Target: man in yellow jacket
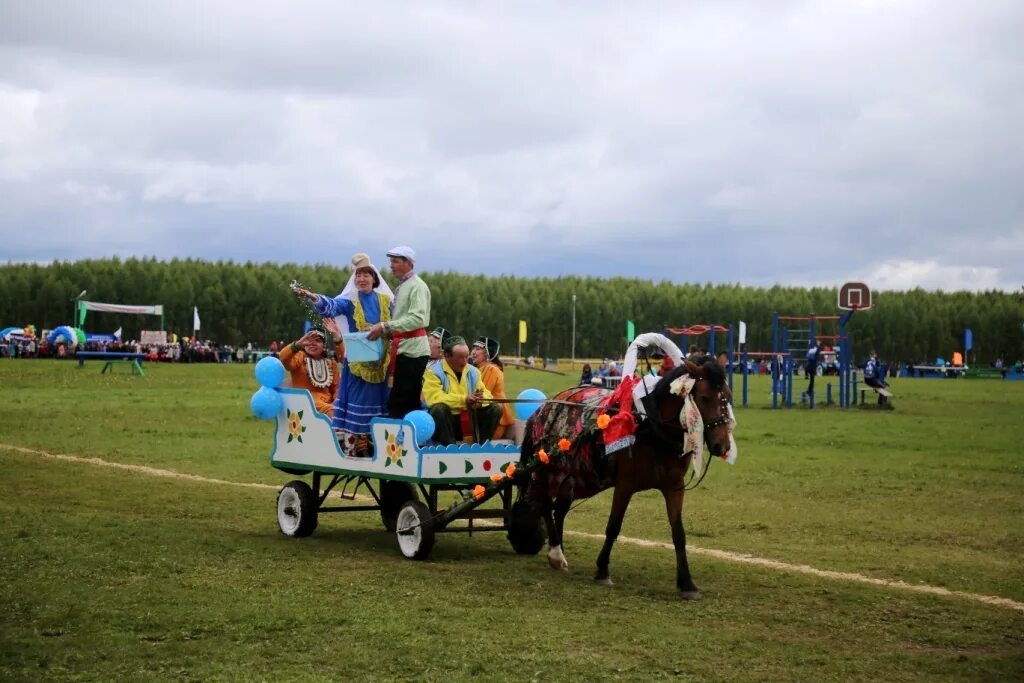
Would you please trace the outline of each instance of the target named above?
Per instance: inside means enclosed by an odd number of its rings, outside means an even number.
[[[452,336],[445,348],[441,361],[430,366],[424,374],[423,397],[435,422],[434,441],[444,445],[454,444],[459,440],[471,440],[478,443],[494,433],[502,414],[500,406],[489,402],[493,397],[482,381],[479,370],[468,363],[470,351],[463,337]]]

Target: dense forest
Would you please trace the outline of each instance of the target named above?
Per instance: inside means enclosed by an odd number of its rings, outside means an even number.
[[[516,354],[518,320],[528,321],[528,342],[522,345],[522,355],[569,357],[572,350],[573,294],[577,295],[575,356],[592,358],[622,354],[626,345],[626,320],[634,321],[637,333],[704,323],[735,325],[741,320],[747,322],[749,350],[771,350],[772,312],[788,315],[836,315],[836,289],[787,287],[756,288],[732,284],[681,284],[622,278],[603,279],[571,276],[552,278],[485,277],[448,272],[422,272],[432,291],[431,325],[442,325],[467,337],[485,334],[501,340],[504,354]],[[192,334],[193,306],[199,307],[202,337],[228,344],[252,342],[262,348],[273,339],[290,340],[301,334],[304,313],[287,288],[293,279],[316,291],[337,295],[348,279],[348,270],[325,264],[309,265],[113,258],[37,265],[12,263],[0,266],[0,327],[33,324],[41,330],[72,322],[75,296],[87,289],[86,301],[165,306],[165,328],[182,336]],[[974,347],[968,361],[988,363],[1000,356],[1008,360],[1024,359],[1024,294],[997,291],[940,293],[917,289],[903,292],[875,292],[873,309],[856,313],[850,323],[858,359],[875,347],[884,359],[922,361],[962,350],[965,327],[973,330]],[[89,312],[85,330],[108,333],[122,326],[126,338],[137,337],[139,330],[160,328],[156,317]],[[819,334],[835,334],[836,322],[819,321]]]

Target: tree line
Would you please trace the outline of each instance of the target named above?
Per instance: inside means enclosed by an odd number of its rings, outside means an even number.
[[[635,279],[568,276],[549,278],[469,275],[455,272],[421,272],[432,291],[431,321],[469,338],[484,334],[500,340],[503,353],[568,358],[573,351],[573,311],[575,307],[575,357],[582,358],[621,356],[626,346],[626,321],[633,320],[637,333],[707,323],[737,326],[738,321],[746,321],[748,350],[771,351],[773,313],[797,316],[836,315],[836,288],[771,287],[761,288],[730,284],[699,284]],[[0,266],[0,327],[34,324],[40,330],[73,323],[74,297],[87,289],[86,300],[110,303],[164,306],[165,330],[191,336],[194,305],[202,317],[199,337],[233,345],[251,342],[263,348],[273,340],[292,340],[301,334],[304,314],[287,287],[293,279],[315,291],[337,295],[349,277],[349,270],[326,264],[290,264],[114,257],[45,264],[10,263]],[[887,360],[921,362],[963,351],[965,328],[973,330],[974,350],[968,354],[969,361],[988,363],[998,357],[1011,361],[1024,358],[1024,293],[996,291],[944,293],[918,290],[874,293],[873,309],[856,313],[849,323],[858,360],[874,348]],[[160,329],[156,317],[90,312],[84,326],[88,331],[109,333],[121,326],[125,338],[136,338],[142,329]],[[837,323],[820,319],[816,329],[821,335],[837,334]],[[684,347],[692,343],[707,348],[707,336],[694,339],[674,338]],[[518,321],[527,321],[527,343],[518,345]],[[715,346],[723,349],[726,336],[719,334]],[[390,273],[384,275],[395,288]]]

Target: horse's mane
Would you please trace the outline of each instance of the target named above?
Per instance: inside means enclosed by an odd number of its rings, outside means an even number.
[[[676,379],[687,372],[685,365],[681,365],[673,368],[666,375],[661,378],[655,386],[651,394],[654,399],[659,402],[670,394],[670,385]]]
[[[696,364],[702,367],[704,378],[709,381],[715,389],[723,389],[726,380],[725,369],[712,358],[707,355],[702,361]],[[674,368],[658,382],[652,392],[652,396],[659,401],[669,395],[672,382],[682,375],[687,373],[686,365],[681,365]]]
[[[704,376],[711,384],[713,388],[720,390],[724,388],[726,381],[726,375],[725,368],[714,359],[707,355],[703,363]]]

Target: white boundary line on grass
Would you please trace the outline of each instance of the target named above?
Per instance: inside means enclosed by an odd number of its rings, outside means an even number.
[[[7,450],[59,460],[84,464],[88,464],[133,472],[146,475],[182,479],[207,483],[248,488],[278,490],[282,487],[267,484],[251,483],[242,483],[204,477],[202,476],[143,466],[113,462],[94,457],[76,456],[48,452],[0,443],[0,449]]]
[[[860,583],[939,596],[957,597],[990,605],[1024,611],[1024,602],[1006,598],[953,590],[924,584],[912,584],[898,580],[879,579],[855,573],[823,570],[807,565],[800,565],[739,553],[687,545],[688,552],[730,562],[746,564],[841,581]],[[279,486],[266,484],[235,482],[145,466],[112,462],[98,458],[51,453],[44,451],[0,443],[0,449],[58,460],[123,470],[146,475],[173,478],[199,482],[248,488],[279,490]],[[671,543],[662,542],[624,536],[620,536],[616,542],[642,547],[675,550]],[[602,535],[576,531],[565,531],[566,535],[602,541],[606,538]]]
[[[748,564],[835,580],[862,583],[940,596],[959,597],[987,604],[1024,611],[1024,602],[1006,598],[953,590],[924,584],[913,584],[898,580],[880,579],[854,573],[820,569],[807,565],[793,564],[746,554],[693,546],[688,544],[687,549],[688,553],[703,555],[731,562]],[[674,550],[674,546],[670,543],[620,536],[617,542],[633,544],[638,546]],[[566,531],[565,534],[604,541],[604,536],[585,532]]]

